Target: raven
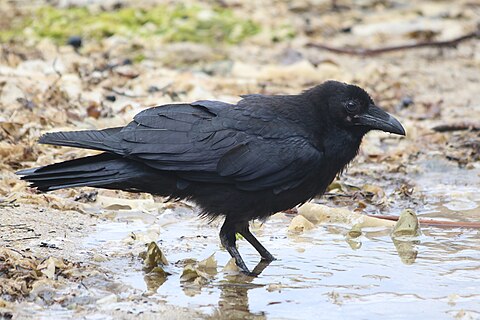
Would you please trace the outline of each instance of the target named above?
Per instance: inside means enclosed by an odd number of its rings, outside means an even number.
[[[220,231],[221,242],[243,272],[250,273],[236,247],[236,233],[242,235],[259,253],[264,261],[271,261],[275,259],[249,231],[249,220],[264,219],[277,212],[291,208],[323,193],[335,177],[357,154],[362,138],[369,130],[380,130],[405,136],[405,131],[399,121],[375,105],[369,95],[360,87],[335,81],[328,81],[296,95],[246,95],[236,104],[205,100],[184,104],[168,104],[147,109],[137,114],[127,126],[97,130],[47,133],[39,139],[39,143],[100,150],[100,154],[17,172],[37,190],[45,191],[84,186],[149,193],[179,199],[192,199],[201,209],[201,214],[212,219],[223,215],[225,219]]]

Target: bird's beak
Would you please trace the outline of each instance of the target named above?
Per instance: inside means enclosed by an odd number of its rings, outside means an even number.
[[[356,123],[358,125],[366,126],[372,130],[379,130],[396,134],[401,135],[405,135],[405,131],[403,127],[399,121],[395,118],[383,110],[378,107],[374,105],[370,105],[366,113],[357,116]]]

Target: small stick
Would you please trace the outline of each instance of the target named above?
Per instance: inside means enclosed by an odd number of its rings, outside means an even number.
[[[36,239],[40,238],[40,235],[36,235],[36,236],[27,237],[15,239],[5,239],[2,241],[8,242],[12,242],[28,240]]]
[[[25,224],[27,223],[20,223],[18,224],[0,224],[0,228],[5,227],[16,227],[20,228],[28,226]]]
[[[333,47],[328,45],[315,43],[307,43],[307,47],[312,47],[329,51],[341,54],[345,54],[365,56],[372,56],[389,52],[398,51],[417,48],[428,47],[450,47],[455,46],[461,42],[474,38],[480,38],[480,25],[477,30],[473,32],[467,34],[450,40],[442,41],[430,41],[420,42],[413,44],[408,44],[384,47],[372,49],[358,48],[343,48]]]
[[[123,92],[111,87],[104,86],[103,89],[110,91],[116,94],[130,98],[139,98],[148,97],[145,95],[134,95],[128,94],[124,92]]]
[[[291,215],[295,214],[298,214],[298,212],[297,208],[292,208],[290,209],[282,211],[287,214],[293,214]]]
[[[432,128],[432,130],[436,131],[437,132],[445,132],[456,131],[465,130],[480,131],[480,123],[466,122],[458,122],[460,123],[445,124],[439,125]]]

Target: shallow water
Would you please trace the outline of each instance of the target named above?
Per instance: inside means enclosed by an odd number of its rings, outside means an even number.
[[[291,216],[277,215],[262,225],[253,229],[259,239],[278,259],[265,268],[259,277],[254,278],[222,271],[230,257],[219,246],[218,227],[197,219],[193,211],[183,210],[181,219],[175,219],[176,213],[171,211],[159,216],[155,223],[160,227],[159,245],[171,263],[166,269],[172,273],[162,285],[149,282],[143,271],[140,259],[126,261],[110,260],[104,265],[117,272],[117,280],[141,292],[154,291],[148,299],[194,309],[207,315],[240,318],[295,319],[326,319],[339,318],[378,319],[403,319],[407,318],[446,319],[452,318],[469,319],[480,318],[480,231],[476,229],[422,227],[422,235],[413,239],[392,242],[389,229],[365,229],[361,237],[346,241],[347,227],[338,225],[323,225],[302,234],[290,234],[287,229]],[[428,164],[426,172],[418,176],[417,183],[427,200],[426,205],[415,209],[420,216],[455,220],[478,221],[480,199],[477,181],[479,170],[458,169],[443,161]],[[129,218],[99,225],[97,234],[90,235],[85,242],[89,246],[117,243],[132,232],[139,233],[153,226],[144,219],[136,220]],[[214,253],[218,263],[218,273],[207,285],[197,286],[181,282],[182,265],[175,262],[189,258],[204,259]],[[259,261],[258,255],[246,241],[239,241],[239,248],[248,266],[253,269]],[[445,165],[451,174],[445,175]]]
[[[326,318],[336,316],[361,318],[367,314],[369,319],[373,318],[419,316],[434,318],[456,314],[462,310],[472,310],[479,317],[480,299],[480,257],[478,253],[479,233],[475,230],[450,230],[430,228],[418,239],[419,244],[412,244],[411,251],[418,251],[415,261],[408,260],[409,265],[403,262],[388,235],[378,236],[378,232],[368,232],[360,238],[361,248],[353,251],[338,228],[320,228],[299,236],[292,237],[285,233],[282,221],[272,221],[265,224],[266,231],[260,238],[279,259],[270,264],[258,278],[251,279],[242,275],[230,277],[220,272],[212,282],[193,294],[183,287],[180,281],[181,268],[172,268],[173,273],[151,298],[162,300],[172,304],[198,309],[208,313],[224,308],[245,311],[259,315],[263,313],[273,318],[301,319],[318,317],[320,311]],[[210,230],[208,238],[197,242],[189,238],[190,251],[167,255],[171,261],[192,257],[205,258],[218,249],[215,230]],[[163,236],[173,240],[180,232],[205,233],[205,228],[198,229],[194,220],[173,225]],[[120,277],[124,282],[142,290],[148,289],[141,271],[137,269]],[[254,266],[258,260],[258,256],[245,241],[241,241],[240,248],[249,266]],[[216,257],[220,265],[226,264],[228,257],[225,252],[217,252]]]

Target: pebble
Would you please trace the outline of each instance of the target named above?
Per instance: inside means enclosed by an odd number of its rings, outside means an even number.
[[[82,46],[83,40],[82,42],[82,37],[78,36],[70,36],[67,41],[67,44],[71,46],[76,49],[78,49]]]

